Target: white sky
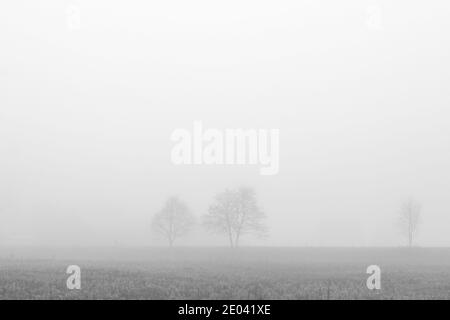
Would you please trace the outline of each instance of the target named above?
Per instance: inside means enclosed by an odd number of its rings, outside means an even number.
[[[450,246],[450,61],[450,6],[447,1],[236,1],[129,1],[83,0],[68,2],[52,0],[36,1],[28,0],[0,3],[0,244],[115,244],[142,245],[161,244],[150,233],[149,222],[152,214],[160,208],[168,195],[177,194],[187,202],[198,216],[204,214],[214,195],[225,188],[246,185],[256,187],[261,204],[269,218],[271,237],[263,242],[245,238],[244,244],[283,245],[397,245],[403,243],[394,225],[402,201],[411,196],[423,205],[420,245]],[[171,134],[175,128],[191,128],[194,120],[200,120],[208,128],[280,128],[280,173],[274,176],[260,176],[258,166],[175,166],[170,162]],[[226,244],[225,240],[199,230],[183,243],[193,245]],[[67,28],[71,18],[67,11],[72,5],[80,11],[80,29]]]

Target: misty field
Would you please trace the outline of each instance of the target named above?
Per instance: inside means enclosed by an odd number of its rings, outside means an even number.
[[[450,299],[450,249],[394,249],[284,248],[241,248],[237,249],[211,248],[157,249],[153,248],[67,249],[21,249],[1,248],[0,253],[0,299]],[[78,265],[81,269],[81,290],[68,290],[66,286],[66,268],[70,265]],[[378,265],[381,269],[381,290],[368,291],[366,284],[367,277],[366,268],[370,265]]]

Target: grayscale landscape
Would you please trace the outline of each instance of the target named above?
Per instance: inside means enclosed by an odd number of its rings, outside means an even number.
[[[450,2],[445,0],[319,0],[133,0],[21,0],[0,2],[0,299],[450,299]]]

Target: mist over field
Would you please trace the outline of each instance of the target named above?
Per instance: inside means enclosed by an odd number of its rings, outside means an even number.
[[[4,251],[0,249],[0,299],[195,299],[224,299],[229,300],[252,299],[256,300],[271,299],[300,300],[375,299],[449,299],[450,279],[448,270],[450,266],[450,252],[448,248],[416,248],[410,249],[402,248],[241,248],[237,249],[221,248],[119,248],[50,249],[40,248],[31,249],[16,250],[15,256],[4,259]],[[381,268],[381,290],[369,290],[366,284],[368,278],[367,267],[375,264]],[[77,290],[69,290],[65,283],[71,277],[66,272],[67,266],[74,265],[81,267],[81,287]]]
[[[450,205],[447,197],[450,184],[450,92],[450,45],[448,41],[450,7],[446,1],[350,1],[229,1],[221,3],[201,0],[153,2],[137,0],[126,4],[120,1],[30,1],[26,0],[0,3],[0,200],[0,246],[88,247],[166,246],[166,241],[151,230],[151,217],[162,208],[167,198],[176,194],[199,220],[206,214],[216,195],[226,189],[248,186],[255,190],[258,204],[267,217],[268,237],[242,236],[241,246],[404,246],[407,242],[395,225],[403,202],[411,197],[421,205],[421,222],[414,246],[450,246]],[[170,161],[172,132],[178,128],[192,130],[194,121],[201,121],[206,128],[280,129],[279,174],[262,176],[257,165],[175,165]],[[199,223],[179,242],[178,246],[228,246],[227,237],[209,232]]]

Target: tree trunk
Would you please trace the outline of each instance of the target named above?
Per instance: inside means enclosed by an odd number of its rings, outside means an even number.
[[[238,246],[240,234],[238,232],[235,239],[235,246],[237,249]]]
[[[233,240],[231,232],[229,232],[229,237],[230,247],[233,248],[234,247]]]
[[[412,247],[412,238],[413,240],[412,231],[411,233],[410,231],[408,240],[409,246],[410,247]]]
[[[414,210],[412,206],[411,205],[410,211],[408,217],[408,242],[410,249],[413,245],[414,229],[414,223],[413,210]]]

